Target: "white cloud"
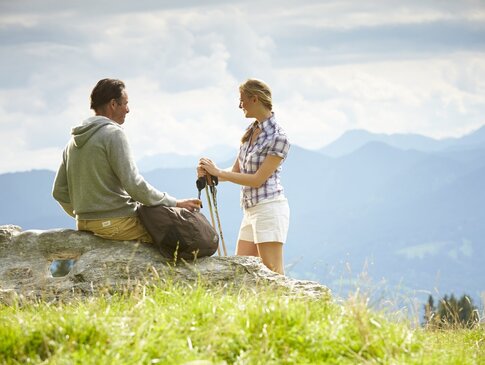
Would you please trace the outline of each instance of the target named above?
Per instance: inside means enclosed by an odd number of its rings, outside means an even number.
[[[151,155],[163,152],[176,152],[182,154],[198,153],[214,145],[223,144],[234,145],[239,140],[239,136],[245,125],[240,122],[243,118],[241,113],[237,108],[238,94],[236,81],[229,79],[217,87],[209,87],[175,93],[163,91],[156,82],[141,78],[127,81],[131,109],[125,123],[125,129],[130,137],[136,157],[140,158],[144,155]]]
[[[424,24],[449,21],[456,26],[485,18],[484,7],[471,1],[458,6],[453,2],[379,2],[332,1],[238,2],[202,5],[174,4],[167,9],[154,2],[143,2],[139,5],[123,5],[110,15],[95,12],[88,7],[72,7],[49,0],[41,10],[33,1],[13,5],[0,15],[0,49],[5,56],[0,61],[0,66],[5,72],[0,77],[0,130],[2,139],[0,173],[12,170],[56,166],[60,157],[56,155],[68,141],[70,128],[92,114],[89,108],[89,93],[98,79],[105,77],[121,78],[127,83],[131,109],[125,126],[137,158],[163,152],[198,153],[214,145],[227,144],[235,147],[248,121],[244,119],[238,107],[238,84],[248,77],[256,77],[267,81],[273,89],[275,110],[293,142],[305,148],[319,148],[335,139],[347,129],[362,128],[377,132],[412,132],[438,137],[459,135],[485,124],[485,56],[482,42],[476,36],[483,29],[478,26],[466,49],[456,49],[452,41],[446,49],[446,36],[438,54],[425,48],[426,38],[414,50],[411,37],[405,50],[391,49],[393,56],[388,58],[387,39],[380,40],[379,26]],[[345,44],[331,36],[340,34],[315,32],[322,27],[328,29],[358,29],[362,27],[377,27],[357,44],[350,42],[355,33],[346,34]]]
[[[278,77],[285,80],[283,88],[290,90],[280,103],[287,114],[305,125],[304,131],[294,130],[300,144],[310,148],[318,148],[330,142],[347,129],[359,128],[384,133],[420,133],[438,138],[461,135],[479,127],[484,124],[483,109],[485,105],[485,94],[469,91],[482,90],[483,82],[479,79],[470,78],[470,74],[479,74],[485,72],[485,59],[467,54],[461,54],[446,58],[370,63],[316,68],[298,68],[281,70]],[[325,128],[321,123],[328,124]]]

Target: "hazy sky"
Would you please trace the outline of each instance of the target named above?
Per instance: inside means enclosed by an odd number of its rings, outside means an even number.
[[[195,154],[215,145],[236,146],[248,122],[238,108],[238,85],[249,77],[261,78],[272,87],[275,113],[294,144],[315,150],[339,137],[344,131],[357,128],[386,133],[418,133],[437,138],[462,135],[485,124],[485,1],[410,0],[368,1],[351,0],[319,1],[250,1],[116,1],[0,0],[0,173],[37,168],[56,169],[71,128],[93,114],[89,107],[89,94],[98,80],[105,77],[120,78],[126,82],[131,111],[126,120],[125,127],[137,158],[164,152]]]

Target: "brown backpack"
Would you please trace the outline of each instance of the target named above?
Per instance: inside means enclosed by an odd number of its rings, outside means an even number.
[[[152,238],[154,243],[165,258],[175,259],[194,260],[192,259],[213,255],[217,250],[219,241],[219,237],[216,231],[210,224],[204,215],[199,212],[192,212],[184,208],[161,206],[163,205],[153,206],[138,205],[138,214],[141,221]]]

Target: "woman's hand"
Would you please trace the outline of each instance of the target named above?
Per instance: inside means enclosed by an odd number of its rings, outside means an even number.
[[[206,176],[207,173],[206,172],[201,166],[200,163],[197,167],[197,177],[199,178],[203,176]]]
[[[202,158],[199,160],[199,164],[197,170],[199,173],[199,168],[203,169],[204,171],[213,176],[219,176],[221,172],[221,171],[216,165],[213,161],[207,158]]]

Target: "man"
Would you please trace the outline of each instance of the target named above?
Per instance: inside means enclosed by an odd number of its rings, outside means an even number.
[[[90,231],[104,238],[119,240],[137,240],[145,242],[152,241],[139,219],[136,210],[137,202],[150,206],[155,205],[175,206],[185,208],[192,211],[199,208],[201,203],[198,199],[177,200],[167,193],[160,192],[146,182],[137,169],[125,134],[121,126],[124,122],[126,114],[129,113],[128,98],[123,81],[112,79],[101,79],[91,92],[91,107],[96,115],[89,118],[80,125],[72,129],[72,137],[63,153],[63,158],[55,179],[53,189],[53,196],[67,213],[76,219],[78,230]]]

